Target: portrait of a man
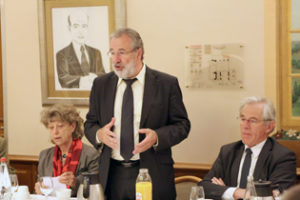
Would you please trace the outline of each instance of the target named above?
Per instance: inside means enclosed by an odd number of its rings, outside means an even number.
[[[96,22],[101,21],[105,22],[107,19],[106,9],[101,7],[90,8],[88,9],[82,7],[80,8],[67,8],[63,10],[58,8],[53,11],[53,17],[61,17],[60,21],[65,19],[65,22],[57,22],[57,27],[53,35],[57,37],[56,44],[54,40],[55,63],[56,63],[55,71],[56,71],[55,75],[56,79],[55,84],[55,89],[67,89],[90,90],[94,79],[99,76],[105,73],[105,69],[103,59],[100,48],[95,47],[97,46],[105,46],[101,49],[105,49],[106,43],[108,43],[108,34],[107,25],[105,30],[104,26]],[[93,34],[92,32],[96,31],[101,28],[103,32],[107,32],[107,34],[103,34],[103,39],[107,35],[107,41],[100,41],[92,38]],[[61,26],[66,25],[65,32],[59,29],[58,24]],[[102,15],[95,14],[97,10],[102,11]],[[91,21],[91,16],[97,20]],[[61,33],[60,37],[58,37],[59,33]],[[68,37],[69,35],[69,39],[64,39]]]

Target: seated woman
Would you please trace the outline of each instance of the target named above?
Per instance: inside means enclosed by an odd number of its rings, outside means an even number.
[[[41,112],[41,121],[48,130],[49,129],[51,142],[55,144],[55,146],[41,151],[39,156],[38,173],[38,177],[48,176],[55,177],[59,176],[59,182],[65,184],[72,189],[72,196],[76,196],[78,188],[82,179],[82,172],[98,173],[98,161],[99,155],[97,151],[92,147],[82,143],[81,139],[83,136],[83,119],[82,119],[74,106],[69,104],[55,104],[54,106],[47,108]],[[37,194],[41,194],[39,181],[35,185],[35,190]]]

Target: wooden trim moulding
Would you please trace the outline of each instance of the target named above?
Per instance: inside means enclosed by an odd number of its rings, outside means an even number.
[[[202,170],[209,171],[212,166],[212,164],[204,164],[192,163],[176,162],[178,163],[174,163],[174,169],[176,170],[178,169],[183,170]],[[11,161],[15,161],[30,162],[38,162],[38,156],[20,155],[8,155],[8,159]],[[297,175],[300,176],[300,169],[298,166],[297,171]]]
[[[11,161],[15,161],[30,162],[38,162],[39,158],[38,160],[38,156],[22,155],[8,155],[8,159]]]

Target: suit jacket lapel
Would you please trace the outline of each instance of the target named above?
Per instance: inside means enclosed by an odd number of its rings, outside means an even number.
[[[244,149],[244,145],[240,145],[238,150],[236,151],[236,155],[233,156],[235,156],[234,161],[232,165],[232,185],[237,185],[237,182],[239,170],[240,163],[243,153]]]
[[[153,99],[155,92],[156,94],[157,87],[156,80],[156,76],[154,75],[152,70],[146,66],[145,82],[144,91],[143,102],[141,118],[140,124],[140,128],[141,128],[145,127],[145,123],[149,113],[149,111],[151,107],[152,97]]]
[[[114,74],[113,73],[111,77],[109,80],[107,85],[105,86],[104,87],[104,95],[102,98],[104,102],[102,105],[104,105],[105,112],[100,112],[104,114],[102,115],[104,123],[106,124],[111,121],[111,119],[114,115],[114,106],[115,100],[116,90],[118,79],[118,77]]]
[[[89,63],[90,71],[92,72],[96,71],[95,66],[94,68],[95,64],[94,61],[95,63],[94,57],[95,59],[95,53],[92,48],[87,45],[85,45],[85,49],[86,48],[89,59]]]
[[[263,169],[265,166],[265,162],[268,158],[270,153],[270,149],[272,148],[272,144],[268,138],[262,149],[258,157],[254,171],[253,176],[255,181],[256,179],[257,181],[259,174],[260,173],[264,171]]]
[[[83,74],[79,61],[76,54],[73,46],[72,43],[68,46],[68,54],[67,52],[68,57],[67,57],[69,65],[73,67],[72,69],[78,73],[76,74]]]

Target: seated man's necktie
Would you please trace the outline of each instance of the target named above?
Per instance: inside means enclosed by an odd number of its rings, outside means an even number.
[[[247,182],[247,176],[248,176],[251,164],[251,156],[252,152],[250,148],[247,148],[246,151],[246,156],[243,164],[241,176],[240,182],[240,186],[238,187],[242,188],[246,188]]]

